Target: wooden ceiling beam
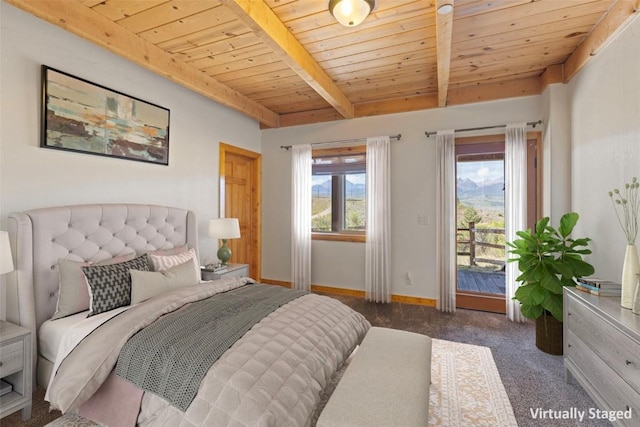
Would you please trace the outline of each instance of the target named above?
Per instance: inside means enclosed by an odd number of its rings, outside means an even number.
[[[363,117],[406,112],[429,109],[438,107],[438,97],[435,93],[431,94],[419,95],[380,101],[372,101],[361,103],[355,105],[357,117]]]
[[[94,43],[168,79],[184,86],[206,97],[255,119],[272,127],[279,127],[279,115],[234,90],[136,35],[77,1],[64,1],[6,0],[8,3]]]
[[[594,56],[606,46],[610,40],[624,28],[632,19],[640,14],[640,0],[617,0],[605,15],[587,37],[569,57],[564,64],[564,83],[569,82],[591,59]]]
[[[541,93],[540,77],[529,77],[492,83],[488,83],[468,86],[462,85],[450,88],[449,95],[449,105],[458,105],[517,97],[526,96],[537,95]]]
[[[475,85],[459,85],[449,89],[448,105],[460,105],[516,97],[537,95],[541,94],[541,79],[537,76],[505,81]],[[439,107],[439,93],[428,94],[387,100],[354,104],[356,117],[364,117],[431,109]],[[295,113],[280,114],[280,122],[282,127],[332,121],[344,119],[331,108]]]
[[[454,0],[437,0],[435,9],[436,19],[437,60],[438,99],[438,106],[443,107],[447,106],[447,101],[450,73],[452,41],[453,15],[453,10],[445,14],[438,13],[438,9],[445,4],[450,4],[453,8]]]
[[[551,84],[564,82],[564,68],[563,64],[555,64],[547,67],[540,77],[541,93]]]
[[[345,118],[354,118],[354,106],[348,98],[338,87],[331,78],[280,20],[263,0],[222,0],[223,4],[237,14],[238,18],[253,30],[258,38],[268,46],[304,80],[323,98],[331,105]]]
[[[341,120],[345,119],[333,108],[327,108],[323,109],[317,110],[280,114],[281,122],[281,127],[296,126],[296,125],[320,123]],[[261,126],[262,129],[269,128],[266,126]]]

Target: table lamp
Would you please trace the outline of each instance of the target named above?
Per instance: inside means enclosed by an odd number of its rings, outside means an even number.
[[[228,239],[233,239],[241,237],[240,233],[239,222],[237,218],[221,218],[210,220],[209,227],[209,235],[210,237],[222,240],[222,246],[218,249],[217,256],[223,265],[227,265],[227,262],[231,259],[232,253],[226,243]]]

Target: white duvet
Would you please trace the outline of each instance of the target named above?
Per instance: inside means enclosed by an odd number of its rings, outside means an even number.
[[[363,316],[338,301],[328,297],[310,294],[292,301],[272,313],[257,324],[230,348],[211,368],[200,386],[198,393],[186,412],[178,410],[161,397],[148,393],[144,395],[138,420],[140,426],[303,426],[308,424],[318,402],[320,393],[331,377],[361,340],[370,326]],[[49,387],[48,394],[53,407],[65,411],[77,408],[95,392],[116,365],[118,351],[130,336],[162,314],[177,309],[183,305],[246,284],[246,279],[225,279],[179,290],[145,302],[117,316],[88,336],[62,362]]]

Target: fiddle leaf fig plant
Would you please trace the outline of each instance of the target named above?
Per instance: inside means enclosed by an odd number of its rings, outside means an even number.
[[[516,255],[507,262],[517,262],[521,274],[515,279],[522,284],[516,291],[513,299],[521,302],[521,312],[526,318],[536,319],[546,312],[550,313],[554,318],[562,322],[563,318],[563,286],[575,286],[574,278],[588,276],[594,273],[594,267],[582,259],[583,255],[591,254],[591,250],[587,248],[590,238],[581,238],[575,239],[569,238],[580,216],[575,211],[562,216],[558,230],[550,226],[548,217],[541,218],[536,224],[535,230],[520,231],[516,233],[519,238],[506,244],[512,248],[509,253]]]

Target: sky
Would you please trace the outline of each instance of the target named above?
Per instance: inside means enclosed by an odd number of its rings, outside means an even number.
[[[498,178],[502,178],[504,175],[504,165],[502,160],[494,160],[492,161],[484,161],[462,162],[457,162],[457,175],[458,179],[469,179],[477,183]]]

